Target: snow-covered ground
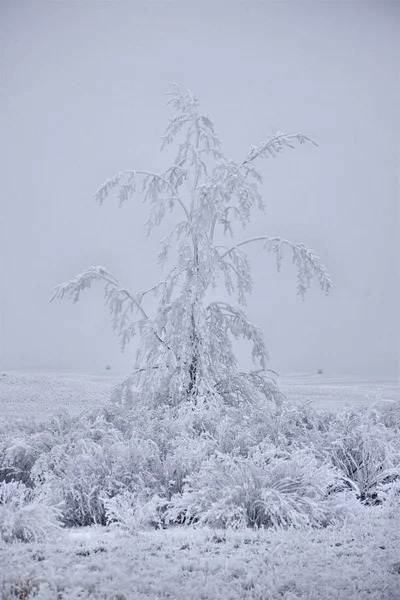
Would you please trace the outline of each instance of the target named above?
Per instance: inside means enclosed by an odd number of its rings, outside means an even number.
[[[164,531],[144,532],[132,535],[94,527],[82,530],[66,532],[56,541],[45,544],[14,544],[0,547],[0,562],[5,568],[0,576],[0,597],[4,600],[34,598],[38,600],[75,600],[79,599],[150,600],[160,599],[185,600],[398,600],[400,596],[400,528],[396,526],[397,521],[377,518],[376,513],[367,519],[334,529],[330,528],[306,532],[297,530],[256,532],[196,530],[181,528]]]
[[[78,414],[84,410],[102,406],[107,402],[114,387],[123,381],[128,374],[120,372],[106,371],[85,371],[16,370],[0,373],[0,417],[12,421],[27,418],[37,420],[42,420],[52,416],[59,411],[66,411],[70,414]],[[400,383],[397,377],[366,378],[345,376],[311,375],[280,376],[276,382],[283,393],[291,400],[302,403],[311,401],[316,408],[325,408],[332,411],[337,411],[349,406],[359,405],[370,406],[382,400],[400,400]]]
[[[322,408],[332,411],[336,411],[355,406],[371,406],[384,400],[400,401],[400,377],[368,377],[336,375],[332,376],[326,375],[292,375],[278,378],[277,382],[279,387],[289,400],[300,402],[312,401],[314,408]]]
[[[208,530],[179,530],[148,532],[130,536],[98,528],[68,533],[56,542],[44,544],[14,544],[10,547],[0,547],[0,563],[6,567],[0,577],[0,594],[2,599],[23,598],[76,600],[90,598],[129,600],[152,600],[164,598],[179,600],[242,600],[246,599],[281,600],[305,599],[310,600],[398,600],[400,596],[400,528],[383,529],[379,519],[372,519],[332,531],[328,529],[306,533],[293,530],[278,532],[212,532]]]
[[[107,403],[113,388],[127,376],[122,373],[117,374],[109,371],[95,372],[35,370],[14,370],[0,373],[0,417],[13,421],[26,418],[37,420],[43,420],[52,416],[58,412],[65,411],[73,415],[78,414],[84,410],[102,406]]]

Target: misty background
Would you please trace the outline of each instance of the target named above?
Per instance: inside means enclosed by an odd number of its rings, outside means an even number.
[[[129,370],[132,365],[134,346],[120,354],[118,338],[111,328],[101,285],[86,290],[78,304],[49,301],[55,285],[71,278],[90,265],[104,265],[133,293],[163,279],[157,263],[158,240],[166,234],[170,220],[147,239],[144,225],[149,209],[139,197],[120,209],[111,197],[101,209],[91,197],[103,181],[123,169],[140,168],[159,172],[168,166],[169,153],[160,153],[160,137],[173,113],[165,104],[165,93],[173,81],[196,92],[203,111],[213,119],[227,157],[241,161],[252,147],[278,131],[309,134],[320,146],[306,145],[260,164],[264,177],[263,193],[268,214],[256,213],[251,227],[234,239],[267,233],[303,242],[316,250],[329,272],[335,288],[329,297],[322,295],[315,281],[304,303],[296,293],[296,280],[289,253],[278,275],[273,255],[264,252],[261,245],[248,246],[255,285],[246,309],[252,321],[263,329],[271,357],[269,366],[281,372],[315,372],[384,375],[399,375],[399,159],[400,53],[399,2],[222,2],[216,1],[110,2],[24,2],[1,0],[0,7],[0,153],[1,301],[0,368],[64,368]],[[244,364],[248,365],[244,347],[240,348]]]

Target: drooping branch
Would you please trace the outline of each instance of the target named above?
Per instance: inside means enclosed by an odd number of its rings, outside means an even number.
[[[157,181],[161,185],[166,187],[170,192],[173,198],[181,207],[184,212],[187,219],[189,220],[189,213],[185,205],[171,183],[162,175],[143,170],[123,170],[108,180],[98,189],[94,195],[95,199],[102,205],[104,201],[108,196],[111,190],[119,185],[121,181],[124,177],[128,176],[128,181],[125,185],[121,185],[118,197],[120,207],[136,190],[134,179],[136,175],[141,175],[148,179],[148,183],[146,179],[141,190],[142,194],[146,189],[147,183],[151,184]],[[161,191],[159,188],[157,192]]]
[[[199,188],[199,212],[210,214],[210,224],[208,229],[210,241],[213,239],[216,224],[219,223],[224,226],[224,233],[228,232],[232,234],[231,220],[228,219],[228,214],[231,210],[235,218],[244,228],[250,222],[252,209],[256,207],[264,212],[265,206],[256,183],[248,179],[240,164],[225,159],[218,161],[211,174]]]
[[[257,206],[261,211],[265,211],[265,206],[256,184],[262,183],[262,175],[253,164],[258,157],[268,158],[270,156],[275,157],[285,149],[290,148],[294,149],[293,140],[301,144],[308,142],[319,145],[307,136],[300,134],[289,135],[282,133],[276,135],[268,141],[260,144],[252,150],[248,156],[241,164],[224,159],[219,161],[213,171],[202,187],[202,201],[205,206],[213,205],[213,213],[209,233],[209,240],[213,240],[216,224],[221,224],[224,228],[224,235],[228,232],[233,236],[232,221],[228,217],[228,211],[233,211],[235,219],[244,227],[249,223],[252,208]],[[249,182],[249,176],[253,178],[254,182]]]
[[[246,316],[241,310],[230,305],[224,302],[211,302],[207,308],[208,312],[213,324],[217,327],[222,327],[229,331],[237,339],[242,338],[247,339],[253,343],[252,356],[253,360],[259,359],[263,371],[266,367],[266,362],[268,359],[268,351],[264,341],[263,335],[260,329],[249,322]]]
[[[237,288],[239,304],[244,305],[246,304],[246,294],[251,293],[253,283],[251,277],[251,271],[248,259],[245,253],[234,248],[230,253],[225,253],[225,258],[220,256],[217,250],[215,250],[218,257],[218,262],[225,278],[225,285],[229,294],[235,290],[229,273],[227,272],[227,268],[232,270],[236,276],[236,288]],[[230,260],[225,259],[229,257]]]
[[[284,149],[288,148],[295,149],[291,141],[297,141],[301,144],[309,142],[317,146],[319,145],[308,136],[300,134],[293,134],[289,135],[282,133],[276,135],[267,142],[263,142],[256,147],[254,147],[249,155],[241,165],[244,166],[260,157],[264,158],[268,158],[269,156],[274,157],[283,152]]]
[[[218,391],[229,397],[235,395],[239,401],[247,401],[248,403],[256,391],[271,401],[274,401],[279,407],[282,403],[284,398],[283,394],[279,393],[276,387],[276,383],[273,377],[269,376],[268,373],[278,374],[276,372],[268,369],[248,372],[238,372],[228,378],[219,380],[215,385]]]
[[[128,300],[131,306],[134,306],[142,316],[143,320],[149,321],[149,317],[141,304],[142,297],[157,286],[146,291],[139,293],[137,298],[133,296],[125,289],[120,287],[118,281],[108,270],[101,266],[92,266],[70,281],[59,284],[56,288],[50,302],[57,298],[62,298],[66,295],[75,303],[79,301],[80,294],[84,289],[89,288],[94,281],[104,281],[106,284],[105,292],[106,302],[114,316],[114,327],[116,327],[118,320],[118,316],[122,310],[124,301]],[[154,334],[160,343],[170,350],[168,344],[161,338],[157,332],[153,329]],[[125,308],[124,317],[127,312]]]
[[[317,277],[321,290],[328,294],[332,288],[331,280],[325,268],[316,253],[302,243],[293,243],[283,238],[266,236],[257,236],[240,242],[223,253],[219,258],[222,260],[235,250],[244,245],[259,241],[264,241],[264,249],[275,252],[277,259],[277,267],[279,272],[283,256],[281,247],[285,245],[291,248],[293,253],[292,260],[298,270],[298,275],[297,279],[299,295],[304,299],[306,291],[309,289],[313,274]]]

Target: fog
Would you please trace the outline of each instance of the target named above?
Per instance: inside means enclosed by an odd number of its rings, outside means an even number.
[[[273,258],[256,246],[250,250],[255,286],[247,308],[249,316],[264,332],[271,356],[270,367],[281,372],[316,372],[379,375],[399,375],[399,84],[399,3],[383,2],[66,2],[18,2],[2,0],[0,7],[0,84],[1,347],[0,368],[67,368],[128,370],[132,364],[134,347],[121,354],[117,337],[112,331],[100,284],[85,291],[79,303],[49,302],[54,286],[93,264],[105,265],[133,293],[163,278],[157,263],[158,241],[166,232],[165,225],[146,238],[147,206],[138,198],[120,208],[111,197],[100,209],[92,195],[107,177],[124,168],[165,169],[170,155],[160,152],[160,137],[173,113],[165,104],[165,93],[173,81],[196,92],[203,110],[213,119],[228,157],[241,160],[254,145],[280,130],[309,134],[320,146],[302,146],[262,165],[267,213],[257,215],[245,235],[277,234],[315,248],[331,275],[334,288],[329,297],[322,295],[315,282],[304,303],[296,293],[296,278],[289,254],[278,275]],[[244,363],[246,347],[240,348]]]

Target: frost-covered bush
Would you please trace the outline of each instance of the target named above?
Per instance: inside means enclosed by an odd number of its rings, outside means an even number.
[[[318,411],[314,410],[310,402],[303,404],[285,402],[272,413],[270,418],[266,419],[265,415],[261,415],[261,422],[263,426],[264,438],[269,439],[272,443],[280,448],[289,448],[293,446],[312,448],[317,452],[324,447],[325,440],[327,434],[333,426],[335,421],[335,415],[327,411]]]
[[[28,484],[30,481],[30,473],[33,466],[41,451],[34,447],[33,440],[26,436],[19,436],[14,433],[1,441],[0,456],[0,479],[5,482],[18,481]]]
[[[218,527],[231,527],[238,528],[248,526],[266,527],[311,526],[321,527],[328,524],[337,517],[328,496],[329,489],[335,484],[338,476],[334,468],[317,460],[311,452],[304,450],[296,450],[291,453],[281,451],[270,445],[261,445],[252,449],[247,457],[231,454],[218,453],[204,462],[199,472],[187,478],[183,493],[173,496],[167,516],[173,521],[180,519],[187,523],[197,522]]]
[[[4,542],[22,541],[26,542],[37,541],[42,541],[60,531],[60,512],[55,507],[51,507],[39,502],[35,497],[33,491],[20,482],[2,482],[0,485],[0,537]]]
[[[158,494],[146,497],[145,493],[137,493],[125,491],[110,498],[103,499],[107,524],[116,526],[127,530],[132,533],[143,527],[152,526],[156,528],[162,528],[165,524],[165,514],[168,503],[167,499],[159,496]]]
[[[380,421],[387,427],[395,430],[400,433],[400,401],[394,401],[383,400],[376,403],[379,410],[379,414],[381,415]]]
[[[10,481],[15,471],[15,482],[23,475],[37,503],[60,507],[63,523],[72,526],[114,522],[132,531],[149,524],[192,522],[229,526],[320,526],[348,515],[356,497],[364,503],[388,503],[390,486],[399,481],[400,435],[392,421],[396,411],[356,410],[335,414],[285,402],[280,407],[260,399],[251,405],[233,406],[222,403],[201,402],[199,397],[197,403],[189,402],[175,406],[146,407],[140,402],[131,405],[111,404],[104,409],[82,414],[79,418],[60,417],[42,425],[18,427],[14,436],[10,430],[0,432],[0,455],[3,471]]]
[[[400,478],[396,479],[396,480],[381,484],[377,485],[377,497],[378,501],[382,504],[382,509],[386,514],[390,518],[394,518],[397,524],[400,513]]]
[[[384,416],[374,410],[361,410],[355,411],[350,411],[337,415],[326,435],[326,448],[333,464],[338,467],[345,478],[355,489],[361,500],[369,502],[380,501],[377,497],[377,488],[380,484],[400,479],[400,435],[394,428],[389,428],[382,422]]]
[[[37,461],[32,472],[33,477],[40,489],[40,494],[52,503],[63,503],[63,522],[68,525],[88,525],[94,523],[105,524],[105,515],[103,497],[111,497],[126,489],[151,495],[158,487],[162,470],[157,445],[152,441],[138,438],[124,439],[122,433],[101,419],[95,419],[87,429],[87,436],[82,436],[82,429],[70,433],[64,443],[54,447]]]
[[[310,404],[300,405],[286,403],[277,410],[267,424],[266,438],[280,448],[307,448],[321,459],[327,459],[336,467],[347,486],[354,490],[362,501],[372,502],[377,500],[376,490],[379,483],[400,479],[400,437],[395,418],[398,405],[390,406],[390,411],[360,408],[337,413],[314,410]]]
[[[20,481],[29,486],[33,485],[31,474],[33,467],[37,460],[54,447],[62,443],[67,433],[77,428],[77,419],[63,414],[54,417],[49,421],[39,424],[20,424],[12,428],[3,426],[0,431],[0,481]]]

